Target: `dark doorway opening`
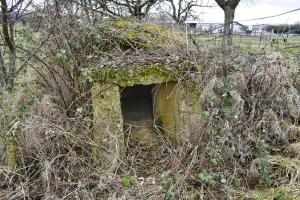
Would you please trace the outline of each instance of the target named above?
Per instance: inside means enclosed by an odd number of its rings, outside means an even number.
[[[133,174],[137,174],[141,176],[148,176],[153,173],[159,171],[162,167],[158,159],[160,159],[164,151],[161,144],[162,141],[160,135],[155,132],[154,127],[153,104],[153,99],[152,92],[155,86],[156,85],[138,85],[134,86],[121,88],[121,107],[123,118],[124,139],[125,143],[126,151],[126,166]]]
[[[124,125],[132,125],[135,127],[147,126],[147,128],[151,128],[148,126],[153,126],[153,110],[152,93],[153,85],[138,85],[134,86],[122,88],[121,93],[121,108],[123,117],[123,121]]]

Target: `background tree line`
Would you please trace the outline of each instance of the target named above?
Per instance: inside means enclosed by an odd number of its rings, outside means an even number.
[[[266,30],[267,32],[271,32],[274,31],[274,33],[279,33],[277,34],[285,33],[300,34],[300,24],[299,22],[291,25],[287,24],[275,25],[266,25]]]

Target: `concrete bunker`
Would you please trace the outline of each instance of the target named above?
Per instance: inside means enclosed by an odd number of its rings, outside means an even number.
[[[201,122],[201,101],[200,97],[201,93],[201,88],[197,88],[196,84],[188,80],[180,83],[174,78],[169,76],[173,74],[162,67],[153,66],[155,67],[131,67],[108,71],[101,74],[99,82],[95,82],[92,88],[92,97],[94,113],[94,142],[102,148],[94,148],[93,153],[93,157],[96,161],[96,165],[103,166],[109,165],[116,166],[118,161],[128,155],[128,142],[135,140],[139,143],[158,145],[162,137],[174,144],[189,142],[191,130],[193,125],[198,126]],[[130,76],[127,75],[130,71]]]
[[[164,27],[148,24],[142,25],[131,22],[115,21],[111,25],[106,27],[113,27],[113,31],[120,30],[117,35],[112,33],[114,41],[121,45],[128,44],[132,47],[125,52],[119,52],[119,48],[109,47],[108,51],[116,52],[108,61],[106,65],[102,65],[98,68],[96,67],[88,73],[93,85],[91,89],[94,123],[93,141],[95,145],[93,149],[93,158],[95,165],[112,170],[118,168],[120,161],[126,159],[127,139],[128,128],[132,128],[137,140],[147,142],[154,143],[158,140],[157,135],[162,135],[169,141],[174,144],[178,144],[185,143],[190,141],[193,125],[199,126],[201,113],[201,101],[200,97],[202,89],[198,84],[193,84],[198,72],[190,69],[195,69],[195,64],[181,55],[175,55],[168,53],[168,49],[172,49],[173,45],[186,45],[185,40],[178,34]],[[156,129],[160,131],[160,134],[155,133]]]

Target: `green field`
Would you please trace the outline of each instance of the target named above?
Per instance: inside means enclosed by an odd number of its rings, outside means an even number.
[[[287,43],[285,46],[283,37],[260,36],[238,35],[234,35],[233,40],[233,44],[238,47],[241,47],[252,51],[256,50],[269,49],[267,48],[281,51],[282,50],[289,53],[291,55],[296,57],[299,56],[300,52],[300,35],[294,36],[296,35],[289,36],[288,41],[287,39]],[[222,38],[218,35],[202,35],[200,36],[195,36],[197,40],[197,41],[201,42],[217,44],[221,45]],[[275,39],[276,42],[272,44],[272,39]]]

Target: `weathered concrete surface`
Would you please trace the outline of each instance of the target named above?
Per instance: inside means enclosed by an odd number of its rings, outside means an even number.
[[[177,130],[177,139],[179,144],[188,144],[193,143],[197,145],[197,143],[199,140],[204,123],[202,117],[202,103],[201,96],[203,89],[200,84],[196,84],[190,81],[178,83],[178,94],[179,112],[180,118],[177,123],[179,128]]]
[[[154,123],[163,130],[164,134],[173,142],[177,142],[177,138],[176,133],[179,127],[180,119],[179,113],[178,90],[176,87],[176,82],[167,82],[169,83],[164,83],[160,84],[155,88],[153,92],[154,114]]]
[[[98,83],[95,83],[91,91],[92,93],[92,98],[94,113],[94,133],[93,138],[95,145],[93,149],[93,154],[94,164],[99,167],[113,171],[124,154],[123,122],[122,118],[120,100],[120,94],[119,87],[115,85],[111,85]]]

